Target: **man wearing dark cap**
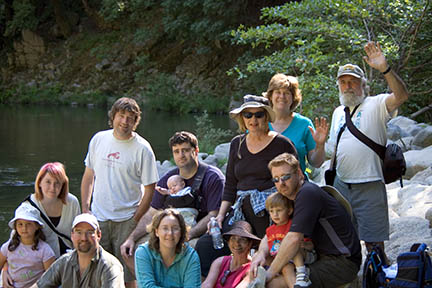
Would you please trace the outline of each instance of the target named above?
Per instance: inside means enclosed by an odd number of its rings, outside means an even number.
[[[53,263],[50,267],[33,287],[69,287],[107,287],[111,288],[124,287],[123,267],[117,258],[104,250],[99,244],[101,233],[98,221],[92,214],[84,213],[76,216],[73,222],[71,237],[75,250],[63,255]]]
[[[346,127],[342,133],[337,147],[336,160],[336,177],[334,181],[334,185],[352,205],[354,220],[360,239],[365,241],[368,252],[374,244],[384,248],[384,241],[389,239],[389,227],[387,197],[380,160],[379,156],[371,149],[354,136]],[[365,135],[381,145],[386,145],[387,140],[386,131],[386,122],[397,114],[397,108],[407,100],[409,95],[404,83],[388,64],[379,44],[370,41],[364,48],[367,55],[363,57],[365,61],[370,67],[379,71],[386,80],[391,92],[373,96],[368,96],[368,88],[363,70],[357,65],[347,64],[339,68],[337,78],[341,106],[337,107],[333,113],[330,134],[330,143],[335,144],[337,136],[341,128],[345,123],[345,115],[344,108],[349,107],[353,124]]]

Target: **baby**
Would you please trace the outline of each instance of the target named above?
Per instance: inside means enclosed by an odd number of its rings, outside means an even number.
[[[266,209],[269,213],[274,224],[266,229],[266,235],[270,252],[272,257],[270,261],[275,257],[279,249],[281,242],[290,229],[292,221],[292,217],[294,209],[294,202],[279,193],[274,193],[267,198],[266,203]],[[312,284],[309,278],[309,269],[305,267],[305,263],[310,264],[316,260],[316,255],[313,250],[313,246],[311,239],[305,238],[304,244],[298,253],[294,257],[292,260],[295,266],[295,273],[296,281],[294,287],[308,287]],[[289,279],[294,278],[294,273],[292,265],[288,264],[282,270],[283,276],[287,285],[289,285]]]
[[[182,215],[184,219],[186,224],[192,227],[196,225],[196,220],[198,215],[198,211],[195,207],[195,198],[192,192],[191,187],[185,187],[185,181],[181,176],[177,175],[173,175],[168,178],[167,183],[168,189],[158,186],[156,187],[157,191],[163,195],[166,195],[165,203],[167,207],[173,208],[177,211]]]

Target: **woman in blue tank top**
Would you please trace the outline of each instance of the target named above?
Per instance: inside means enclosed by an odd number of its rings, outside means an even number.
[[[315,121],[316,130],[310,119],[293,111],[298,107],[302,100],[301,90],[299,88],[299,83],[296,77],[286,75],[279,73],[273,76],[270,81],[267,90],[264,94],[269,100],[271,106],[275,112],[276,116],[275,120],[269,124],[269,128],[289,138],[294,144],[297,150],[299,159],[303,172],[306,172],[306,160],[312,166],[317,168],[321,166],[325,159],[325,142],[327,138],[327,134],[329,129],[327,121],[324,117],[316,118]]]

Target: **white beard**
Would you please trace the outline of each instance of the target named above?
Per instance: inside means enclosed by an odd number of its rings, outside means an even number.
[[[353,107],[354,107],[360,104],[364,101],[365,97],[364,91],[362,91],[362,95],[361,96],[357,96],[353,90],[347,90],[344,92],[339,91],[339,96],[340,104],[344,106]]]

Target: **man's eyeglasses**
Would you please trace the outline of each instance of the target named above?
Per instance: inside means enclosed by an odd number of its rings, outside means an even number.
[[[226,282],[227,278],[231,272],[229,269],[225,271],[224,272],[222,279],[221,277],[220,284],[222,286],[224,286]]]
[[[280,177],[275,177],[271,179],[272,182],[276,184],[277,183],[281,180],[283,182],[284,182],[290,179],[292,175],[293,174],[288,174],[284,175]]]
[[[254,115],[256,117],[254,118],[260,119],[258,118],[263,118],[265,115],[265,111],[259,111],[254,113],[252,112],[242,112],[242,116],[247,119],[251,119]]]
[[[95,230],[82,231],[80,230],[76,230],[72,232],[79,237],[81,237],[85,235],[88,238],[93,236],[97,233],[96,232]]]

